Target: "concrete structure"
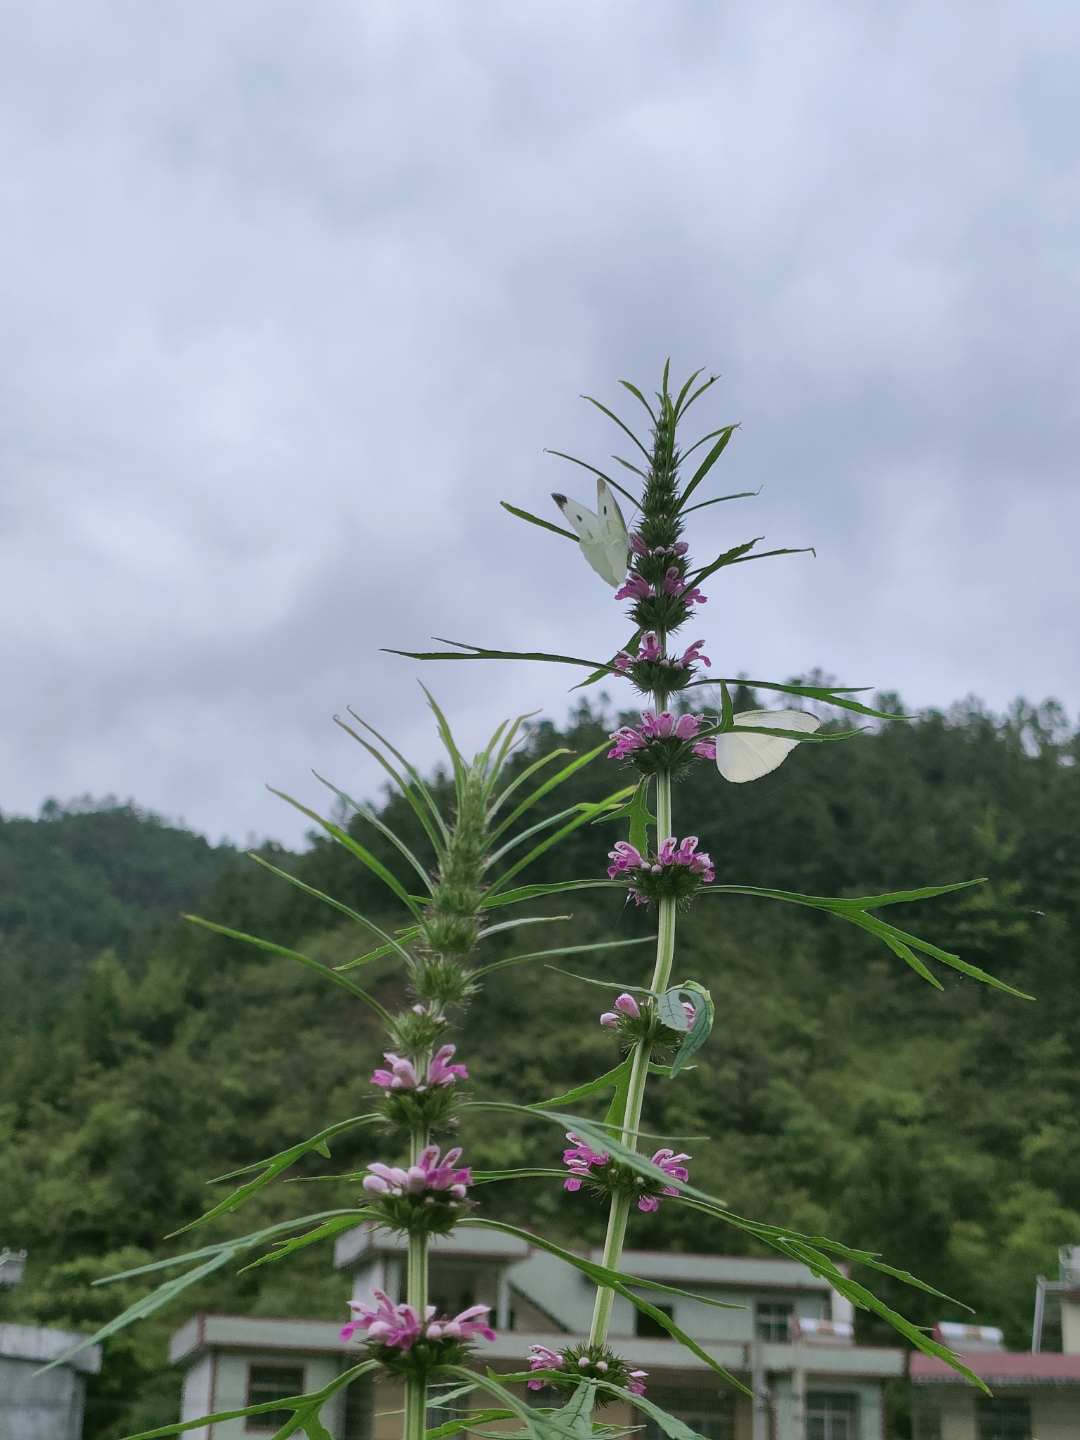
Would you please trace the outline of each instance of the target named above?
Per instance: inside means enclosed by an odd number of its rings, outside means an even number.
[[[0,1324],[0,1440],[81,1440],[85,1375],[98,1372],[102,1363],[100,1346],[89,1347],[66,1363],[42,1375],[39,1369],[80,1343],[84,1336],[56,1330],[12,1324]]]
[[[1000,1330],[939,1324],[934,1336],[962,1355],[965,1364],[991,1388],[992,1397],[980,1393],[942,1361],[915,1352],[911,1358],[913,1440],[1080,1440],[1080,1344],[1065,1353],[1005,1352]],[[1071,1334],[1066,1326],[1062,1328],[1067,1340]]]
[[[883,1381],[904,1375],[903,1350],[854,1346],[849,1306],[825,1282],[794,1261],[627,1251],[623,1273],[683,1288],[702,1299],[721,1300],[725,1309],[640,1288],[640,1293],[664,1310],[717,1361],[758,1396],[754,1404],[623,1298],[616,1300],[611,1329],[612,1348],[649,1374],[648,1396],[710,1440],[883,1440]],[[508,1373],[526,1369],[531,1344],[561,1348],[585,1339],[591,1316],[593,1287],[578,1270],[519,1239],[469,1229],[432,1243],[430,1271],[431,1303],[450,1315],[474,1303],[490,1304],[498,1339],[477,1346],[485,1364]],[[339,1323],[198,1315],[174,1335],[170,1358],[186,1367],[182,1418],[188,1419],[290,1394],[312,1392],[353,1363],[361,1347],[339,1341]],[[335,1264],[353,1275],[353,1298],[370,1301],[376,1288],[402,1300],[405,1250],[401,1238],[363,1225],[338,1238]],[[355,1382],[324,1411],[323,1420],[335,1440],[396,1440],[401,1428],[399,1386],[365,1378]],[[261,1416],[191,1432],[195,1440],[240,1440],[277,1429]],[[620,1403],[606,1407],[602,1417],[611,1424],[644,1425],[644,1440],[659,1440],[656,1424]],[[553,1404],[553,1392],[521,1392],[537,1405]],[[434,1410],[430,1426],[449,1418]]]

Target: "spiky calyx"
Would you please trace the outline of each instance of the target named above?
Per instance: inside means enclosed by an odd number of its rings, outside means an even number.
[[[409,976],[410,988],[419,999],[433,1002],[438,1006],[464,1003],[477,989],[476,985],[471,983],[472,972],[455,959],[437,955],[422,955],[409,963]]]
[[[454,1087],[442,1086],[420,1091],[402,1089],[386,1091],[379,1104],[379,1108],[393,1129],[404,1136],[414,1132],[447,1132],[457,1128],[457,1093]]]

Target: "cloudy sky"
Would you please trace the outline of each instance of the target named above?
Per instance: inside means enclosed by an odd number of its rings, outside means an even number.
[[[416,677],[432,684],[469,747],[512,710],[565,716],[573,671],[499,664],[427,667],[379,653],[379,646],[424,647],[432,633],[492,645],[608,654],[627,632],[608,590],[567,543],[516,522],[497,506],[502,498],[555,518],[552,488],[589,500],[589,484],[545,446],[605,464],[619,437],[580,393],[619,404],[619,377],[653,388],[663,362],[721,373],[701,424],[743,423],[716,474],[726,490],[762,490],[759,498],[704,511],[700,553],[754,537],[818,552],[725,571],[697,628],[720,671],[781,679],[819,665],[846,683],[898,689],[910,706],[944,705],[972,691],[999,709],[1017,694],[1080,706],[1077,598],[1080,297],[1080,10],[1059,0],[256,0],[4,0],[0,7],[0,811],[35,814],[45,797],[115,793],[219,836],[300,838],[305,825],[262,788],[267,780],[320,805],[314,766],[354,792],[375,793],[378,778],[331,718],[351,704],[426,765],[437,755]]]

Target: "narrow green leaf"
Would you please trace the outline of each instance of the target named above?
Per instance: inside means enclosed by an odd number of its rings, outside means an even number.
[[[553,775],[550,776],[526,797],[500,824],[491,834],[492,841],[502,835],[513,823],[542,798],[596,758],[610,746],[610,740],[606,740],[587,752],[577,756]],[[572,753],[567,750],[555,753]]]
[[[618,948],[625,946],[654,943],[655,937],[650,936],[636,939],[594,943],[588,945],[563,947],[529,954],[510,957],[471,972],[475,978],[486,975],[505,967],[528,961],[562,955]]]
[[[515,1412],[508,1409],[482,1409],[469,1412],[463,1416],[426,1431],[426,1440],[450,1440],[451,1437],[464,1431],[475,1431],[478,1426],[496,1421],[515,1418]]]
[[[493,895],[489,892],[482,901],[482,908],[486,909],[555,894],[562,894],[571,891],[598,888],[607,888],[620,889],[624,888],[616,882],[608,880],[579,880],[546,884],[525,885],[514,890]]]
[[[302,954],[261,939],[206,920],[195,915],[183,914],[183,918],[214,932],[245,942],[272,953],[295,960],[336,983],[367,1003],[388,1023],[391,1018],[389,1014],[372,996],[328,967]]]
[[[343,903],[304,883],[294,876],[270,863],[253,851],[247,851],[247,855],[257,863],[276,875],[315,898],[338,910],[383,939],[385,945],[376,953],[361,959],[378,959],[380,954],[397,953],[406,960],[410,958],[407,951],[396,941],[378,926]],[[353,961],[350,966],[334,967],[340,969],[350,968],[363,961]]]
[[[389,840],[420,877],[430,893],[433,888],[429,871],[391,827],[386,824],[369,806],[357,801],[331,782],[314,771],[315,777],[336,795],[358,815],[376,828],[385,838]]]
[[[756,492],[741,492],[715,497],[709,500],[701,502],[687,508],[681,512],[684,516],[693,512],[712,505],[740,498],[755,498],[760,494],[760,490]]]
[[[582,397],[597,408],[616,424],[627,435],[643,454],[647,462],[651,463],[652,457],[649,451],[629,427],[611,410],[593,397],[587,395]]]
[[[493,801],[488,811],[489,822],[514,793],[531,778],[533,774],[562,756],[575,753],[567,747],[560,747],[534,761]]]
[[[730,893],[774,899],[824,911],[855,924],[886,943],[895,952],[918,970],[920,964],[909,951],[918,950],[962,973],[1018,998],[1030,1000],[1035,998],[1010,986],[977,967],[866,912],[886,905],[933,897],[984,882],[982,878],[948,885],[879,896],[846,898],[805,896],[797,893],[754,887],[725,885],[705,887],[701,893]]]
[[[621,1079],[628,1076],[632,1062],[629,1057],[619,1065],[605,1074],[576,1088],[570,1092],[547,1101],[537,1102],[539,1108],[543,1108],[570,1103],[618,1085]]]
[[[269,790],[313,820],[384,882],[387,886],[410,910],[418,921],[423,917],[420,906],[386,867],[339,826],[326,820],[317,813],[286,794],[268,786]]]
[[[359,1126],[385,1120],[379,1113],[371,1113],[342,1121],[325,1129],[315,1136],[266,1159],[218,1177],[206,1183],[216,1184],[262,1169],[263,1173],[254,1180],[240,1187],[224,1200],[196,1220],[165,1237],[171,1239],[223,1214],[239,1208],[250,1196],[309,1152],[315,1150],[329,1158],[328,1140]]]
[[[500,505],[510,513],[536,526],[543,528],[570,539],[576,543],[580,543],[577,535],[570,531],[537,517],[526,511],[501,500]]]
[[[338,1375],[324,1389],[309,1394],[278,1399],[237,1410],[217,1413],[155,1429],[132,1436],[127,1440],[158,1440],[163,1437],[252,1415],[269,1413],[283,1409],[294,1409],[294,1422],[297,1415],[308,1417],[279,1431],[271,1440],[283,1440],[286,1435],[313,1423],[308,1411],[315,1417],[318,1409],[343,1388],[364,1374],[378,1368],[379,1361],[367,1360]],[[320,1424],[319,1432],[326,1434]]]
[[[401,765],[407,780],[397,773],[378,749],[362,738],[338,716],[333,716],[335,723],[365,748],[391,777],[420,820],[437,854],[441,855],[444,846],[449,840],[449,831],[427,783],[412,764],[383,736],[348,706],[348,713],[382,745]]]
[[[538,652],[517,652],[486,649],[459,642],[432,637],[442,643],[456,646],[465,653],[447,652],[407,652],[383,646],[382,652],[420,660],[458,660],[491,659],[527,660],[577,665],[610,673],[615,667],[609,665],[603,665],[599,662],[561,655]]]
[[[761,689],[813,699],[825,704],[882,720],[893,721],[913,718],[881,712],[845,697],[852,694],[862,693],[872,687],[818,687],[783,684],[753,680],[743,677],[711,677],[707,679],[690,682],[690,687],[699,685],[744,686],[751,690]]]
[[[601,801],[577,806],[578,815],[535,847],[508,869],[492,886],[484,899],[487,904],[489,896],[497,895],[507,882],[562,839],[597,816],[617,807],[636,787],[630,786],[618,791]]]
[[[712,447],[691,479],[682,491],[679,508],[681,511],[685,502],[709,472],[729,442],[734,431],[738,426],[733,424],[724,428],[716,444]]]
[[[672,1440],[704,1440],[701,1436],[683,1421],[669,1414],[644,1396],[636,1395],[623,1388],[607,1382],[601,1382],[600,1388],[616,1395],[651,1418]],[[744,1394],[751,1394],[745,1387],[741,1387]]]
[[[545,452],[560,458],[566,459],[570,462],[589,471],[599,478],[601,478],[610,486],[621,493],[636,509],[639,505],[639,501],[610,476],[590,464],[568,454],[547,448]]]
[[[363,1209],[327,1220],[303,1235],[278,1243],[271,1252],[248,1264],[240,1269],[239,1274],[282,1259],[300,1249],[353,1228],[367,1216],[377,1218],[376,1212]]]

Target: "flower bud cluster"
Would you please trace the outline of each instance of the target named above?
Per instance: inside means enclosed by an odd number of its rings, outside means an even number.
[[[679,842],[672,838],[666,839],[655,857],[644,856],[627,841],[617,841],[609,857],[614,863],[608,869],[608,878],[629,881],[629,894],[638,905],[669,896],[685,902],[703,885],[713,882],[714,872],[709,854],[696,851],[698,836],[689,836]]]
[[[370,1355],[380,1361],[390,1374],[426,1377],[443,1365],[462,1364],[469,1354],[469,1342],[478,1336],[491,1341],[496,1338],[487,1318],[491,1307],[484,1305],[473,1305],[452,1318],[437,1319],[434,1306],[427,1307],[423,1321],[411,1305],[393,1304],[384,1292],[375,1289],[376,1309],[356,1300],[348,1302],[354,1318],[340,1330],[341,1339],[347,1343],[358,1332],[362,1332]]]
[[[615,1001],[613,1010],[602,1013],[598,1022],[606,1028],[617,1030],[626,1042],[633,1043],[644,1041],[656,1046],[667,1047],[678,1046],[684,1041],[686,1035],[667,1026],[658,1016],[655,1004],[651,999],[643,999],[640,1004],[631,994],[623,992]],[[692,1028],[696,1019],[696,1008],[689,1002],[683,1001],[682,1005],[687,1019],[688,1028]]]
[[[618,672],[627,676],[638,690],[644,693],[658,692],[664,694],[682,690],[689,684],[695,673],[695,667],[699,662],[711,668],[711,661],[700,652],[705,642],[699,639],[680,656],[667,656],[655,631],[649,631],[641,636],[636,652],[622,651],[615,657],[614,666]]]
[[[406,1169],[374,1162],[368,1166],[369,1173],[362,1182],[364,1190],[374,1200],[382,1222],[390,1228],[413,1234],[447,1234],[463,1213],[468,1188],[472,1183],[471,1168],[454,1169],[462,1153],[460,1148],[452,1149],[441,1159],[439,1147],[432,1145],[421,1151],[415,1163]]]
[[[624,726],[609,736],[614,743],[607,758],[627,761],[643,775],[667,773],[674,779],[690,768],[696,756],[715,760],[715,742],[695,739],[703,721],[701,716],[687,714],[677,717],[666,711],[657,716],[650,710],[644,710],[638,727]]]
[[[543,1378],[530,1379],[526,1388],[536,1391],[547,1385],[567,1396],[572,1395],[581,1378],[602,1380],[638,1395],[645,1394],[644,1381],[649,1373],[639,1369],[629,1370],[627,1362],[613,1352],[605,1345],[584,1345],[556,1351],[542,1345],[532,1345],[529,1354],[530,1369],[534,1372],[546,1372]]]
[[[563,1186],[566,1191],[576,1192],[585,1184],[594,1193],[605,1196],[612,1193],[630,1194],[637,1197],[637,1208],[643,1212],[657,1211],[662,1196],[678,1196],[677,1188],[663,1185],[651,1177],[642,1175],[625,1163],[612,1160],[607,1152],[596,1152],[571,1131],[566,1133],[572,1147],[563,1151],[563,1158],[569,1172]],[[651,1163],[673,1179],[688,1182],[689,1175],[684,1163],[692,1157],[687,1154],[676,1154],[669,1148],[661,1148],[651,1158]]]

